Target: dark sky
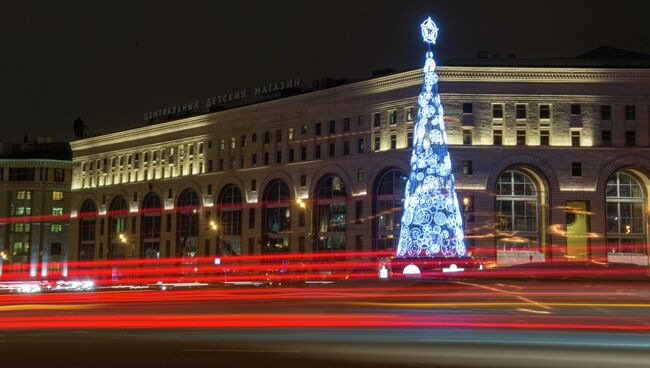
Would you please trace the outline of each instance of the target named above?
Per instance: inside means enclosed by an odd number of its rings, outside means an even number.
[[[114,131],[142,124],[145,112],[198,99],[201,103],[209,96],[297,76],[308,82],[322,76],[364,78],[373,70],[389,67],[404,70],[420,66],[425,48],[419,36],[419,23],[430,14],[441,29],[435,51],[439,59],[474,57],[477,50],[489,50],[490,55],[515,53],[522,58],[576,55],[603,44],[650,54],[650,1],[496,1],[429,0],[369,1],[216,1],[80,1],[4,1],[0,8],[1,76],[2,140],[20,140],[26,132],[30,137],[47,136],[60,140],[72,139],[72,122],[80,115],[95,133]]]

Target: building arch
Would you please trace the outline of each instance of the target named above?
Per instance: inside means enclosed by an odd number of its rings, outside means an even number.
[[[560,189],[558,177],[552,167],[540,158],[532,155],[524,154],[520,154],[507,157],[498,161],[498,163],[494,165],[486,181],[486,188],[495,188],[498,179],[501,174],[509,168],[518,167],[523,168],[546,184],[544,189],[548,193],[559,193]]]
[[[313,196],[313,219],[315,239],[315,251],[344,251],[346,247],[347,214],[347,203],[350,196],[349,190],[345,183],[344,179],[337,174],[333,173],[329,173],[321,176],[314,187]]]
[[[90,199],[85,199],[82,203],[77,214],[79,233],[78,237],[79,241],[78,252],[78,260],[91,260],[95,258],[95,247],[96,225],[98,213],[98,208],[94,200]]]
[[[175,251],[177,257],[190,258],[195,258],[198,254],[199,228],[199,214],[201,206],[200,197],[196,190],[191,187],[186,187],[178,196],[175,204],[176,214],[176,247]]]
[[[218,253],[221,255],[241,255],[242,236],[242,218],[244,197],[242,192],[238,186],[234,184],[226,184],[220,191],[217,197],[217,207],[218,245],[219,249]]]
[[[387,250],[396,249],[401,227],[401,219],[405,189],[408,178],[403,170],[397,167],[385,167],[376,177],[372,184],[372,190],[371,194],[372,202],[372,246],[373,250]]]
[[[113,197],[108,207],[107,213],[108,217],[108,255],[109,259],[121,259],[126,257],[126,247],[124,241],[122,240],[126,235],[128,214],[129,210],[127,202],[123,196],[119,195]]]
[[[161,243],[161,227],[163,208],[162,201],[158,193],[150,190],[143,198],[140,208],[140,236],[139,257],[149,259],[156,259],[160,258]]]
[[[286,181],[280,178],[276,178],[268,182],[263,188],[261,201],[262,219],[262,224],[261,228],[262,236],[262,246],[261,251],[263,254],[274,253],[282,253],[289,252],[290,248],[291,219],[292,193]]]
[[[527,165],[519,165],[509,166],[499,174],[493,188],[495,192],[495,229],[497,264],[508,265],[545,260],[547,252],[546,245],[548,236],[547,232],[549,213],[548,182],[541,172]]]

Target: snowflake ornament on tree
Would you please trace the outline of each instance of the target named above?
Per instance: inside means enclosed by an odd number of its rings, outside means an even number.
[[[418,98],[419,110],[415,128],[413,150],[410,165],[410,174],[406,185],[403,216],[401,222],[401,232],[396,256],[409,258],[422,257],[463,257],[466,253],[461,214],[455,188],[451,162],[447,146],[447,138],[443,116],[443,110],[437,88],[438,77],[435,71],[436,64],[432,52],[428,51],[425,58],[423,88]],[[421,25],[423,39],[429,46],[437,40],[438,28],[429,17]]]

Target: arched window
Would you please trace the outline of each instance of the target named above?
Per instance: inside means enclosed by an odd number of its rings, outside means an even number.
[[[223,188],[218,198],[218,213],[220,229],[219,238],[219,242],[220,254],[241,255],[241,249],[242,213],[242,193],[236,185],[230,184]]]
[[[374,249],[395,249],[399,236],[403,204],[403,196],[405,188],[407,182],[407,178],[402,171],[395,169],[389,169],[382,174],[377,180],[374,187],[373,210],[373,227],[375,231],[374,240]]]
[[[141,244],[140,251],[140,257],[151,259],[156,259],[160,258],[160,240],[161,226],[162,206],[160,197],[155,192],[150,192],[144,197],[141,208],[141,229],[140,240]]]
[[[196,257],[198,250],[199,216],[199,198],[196,192],[191,189],[185,189],[180,195],[177,201],[177,243],[176,252],[177,256],[186,257]]]
[[[289,238],[291,227],[291,197],[289,188],[285,182],[279,179],[271,181],[266,187],[262,199],[262,218],[263,222],[262,227],[262,253],[268,253],[289,252]]]
[[[315,201],[315,230],[317,242],[317,251],[323,251],[344,250],[346,242],[345,235],[346,227],[347,193],[345,185],[343,181],[339,176],[333,175],[327,175],[320,180],[316,188]]]
[[[92,200],[88,199],[83,202],[83,203],[77,216],[79,223],[79,249],[78,260],[92,260],[95,256],[95,238],[96,226],[97,208],[95,204]]]
[[[646,235],[645,196],[641,185],[637,179],[629,173],[620,171],[613,174],[608,180],[606,190],[607,241],[609,254],[628,254],[632,257],[636,254],[646,254]],[[644,256],[643,260],[638,262],[630,258],[631,263],[648,263]],[[624,262],[624,259],[616,259]]]
[[[110,203],[108,212],[109,222],[108,240],[109,248],[109,258],[116,259],[125,258],[127,252],[125,243],[122,242],[119,235],[121,234],[125,235],[126,230],[128,210],[127,203],[122,196],[116,196]]]
[[[497,181],[496,194],[496,202],[497,222],[496,226],[498,251],[526,251],[538,253],[529,257],[541,256],[540,241],[540,191],[532,178],[527,173],[517,170],[509,170],[501,174]],[[528,262],[528,255],[522,259]],[[516,261],[513,263],[521,263]]]

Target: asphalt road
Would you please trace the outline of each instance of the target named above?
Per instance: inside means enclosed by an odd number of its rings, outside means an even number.
[[[97,291],[89,293],[48,293],[37,295],[0,295],[0,358],[4,366],[41,367],[220,367],[305,366],[311,368],[338,365],[346,367],[398,367],[402,366],[467,367],[648,367],[650,362],[650,287],[642,282],[568,282],[456,280],[447,282],[422,282],[394,283],[352,282],[297,288],[243,288],[179,289],[165,292],[145,290],[124,291]]]

